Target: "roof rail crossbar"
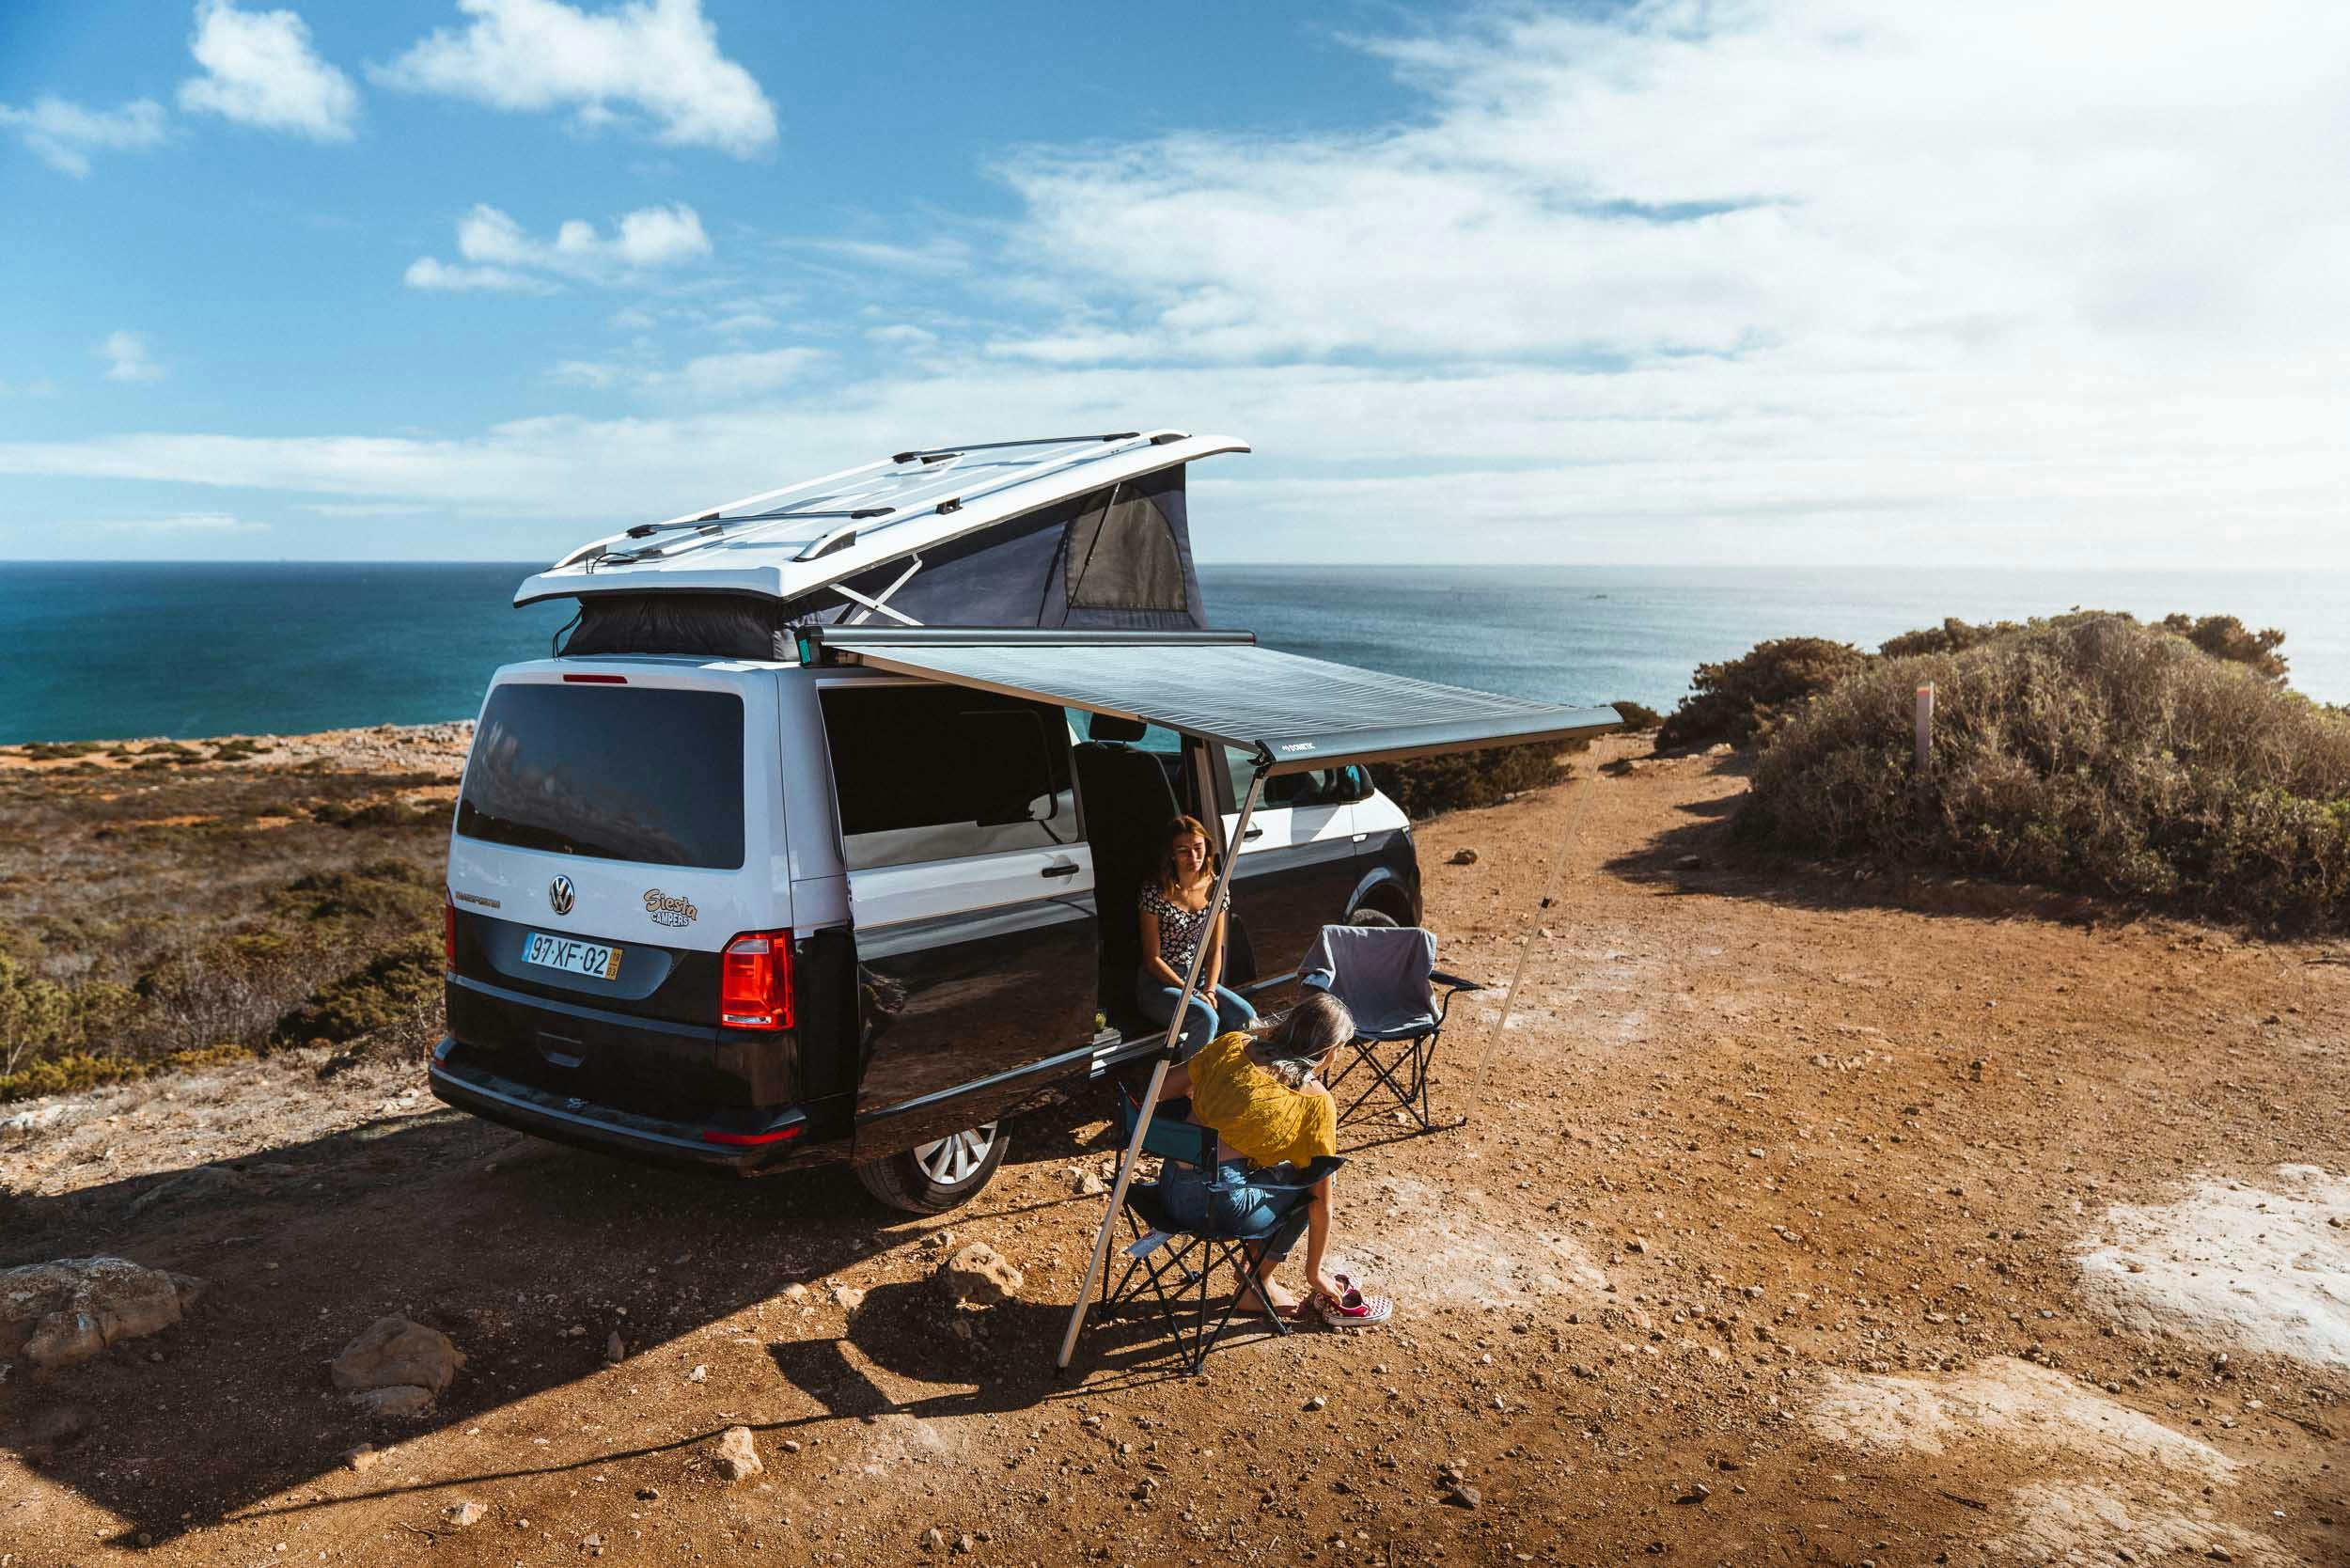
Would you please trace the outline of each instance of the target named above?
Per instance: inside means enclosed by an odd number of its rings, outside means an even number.
[[[969,452],[1037,446],[1072,444],[1089,442],[1111,442],[1139,438],[1140,431],[1129,431],[1116,432],[979,443],[905,451],[893,454],[890,462],[900,464],[919,460],[928,463]]]

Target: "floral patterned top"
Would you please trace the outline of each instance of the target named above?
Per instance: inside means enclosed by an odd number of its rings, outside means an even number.
[[[1185,973],[1211,921],[1211,909],[1189,910],[1170,900],[1159,886],[1146,885],[1139,899],[1139,910],[1156,915],[1159,922],[1160,958],[1178,974]]]

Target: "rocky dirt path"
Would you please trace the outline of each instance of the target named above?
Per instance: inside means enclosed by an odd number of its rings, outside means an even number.
[[[728,1185],[628,1168],[442,1113],[393,1074],[315,1085],[298,1063],[80,1098],[6,1136],[5,1263],[103,1249],[213,1282],[180,1325],[64,1372],[12,1369],[0,1392],[0,1563],[620,1562],[1610,1563],[2345,1563],[2350,1552],[2350,979],[2341,951],[1957,885],[1898,886],[1739,860],[1722,837],[1742,777],[1721,759],[1646,762],[1609,742],[1595,779],[1428,824],[1420,848],[1447,966],[1501,979],[1572,813],[1582,819],[1474,1123],[1424,1138],[1357,1125],[1340,1191],[1340,1246],[1402,1309],[1382,1334],[1246,1338],[1183,1379],[1141,1325],[1091,1330],[1074,1378],[1051,1375],[1051,1353],[1101,1202],[1073,1190],[1110,1158],[1097,1106],[1030,1116],[999,1182],[944,1229],[994,1246],[1026,1273],[1020,1298],[973,1313],[935,1288],[939,1226],[892,1223],[838,1175]],[[426,1415],[370,1421],[334,1391],[326,1365],[355,1334],[393,1311],[446,1331],[468,1359]],[[1439,1068],[1439,1098],[1459,1109],[1492,1030],[1491,1003],[1465,1005]],[[746,1425],[765,1469],[725,1481],[717,1436]]]

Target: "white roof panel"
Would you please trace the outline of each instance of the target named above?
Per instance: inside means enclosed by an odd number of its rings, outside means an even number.
[[[514,603],[609,591],[736,591],[789,599],[1116,482],[1218,454],[1250,449],[1237,438],[1154,431],[919,449],[594,541],[521,584]]]

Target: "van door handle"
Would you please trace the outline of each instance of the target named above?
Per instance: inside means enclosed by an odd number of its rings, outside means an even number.
[[[1264,828],[1253,825],[1242,835],[1244,841],[1252,841],[1264,837]]]
[[[1039,872],[1042,877],[1053,878],[1072,876],[1077,873],[1081,868],[1075,863],[1047,865]]]

